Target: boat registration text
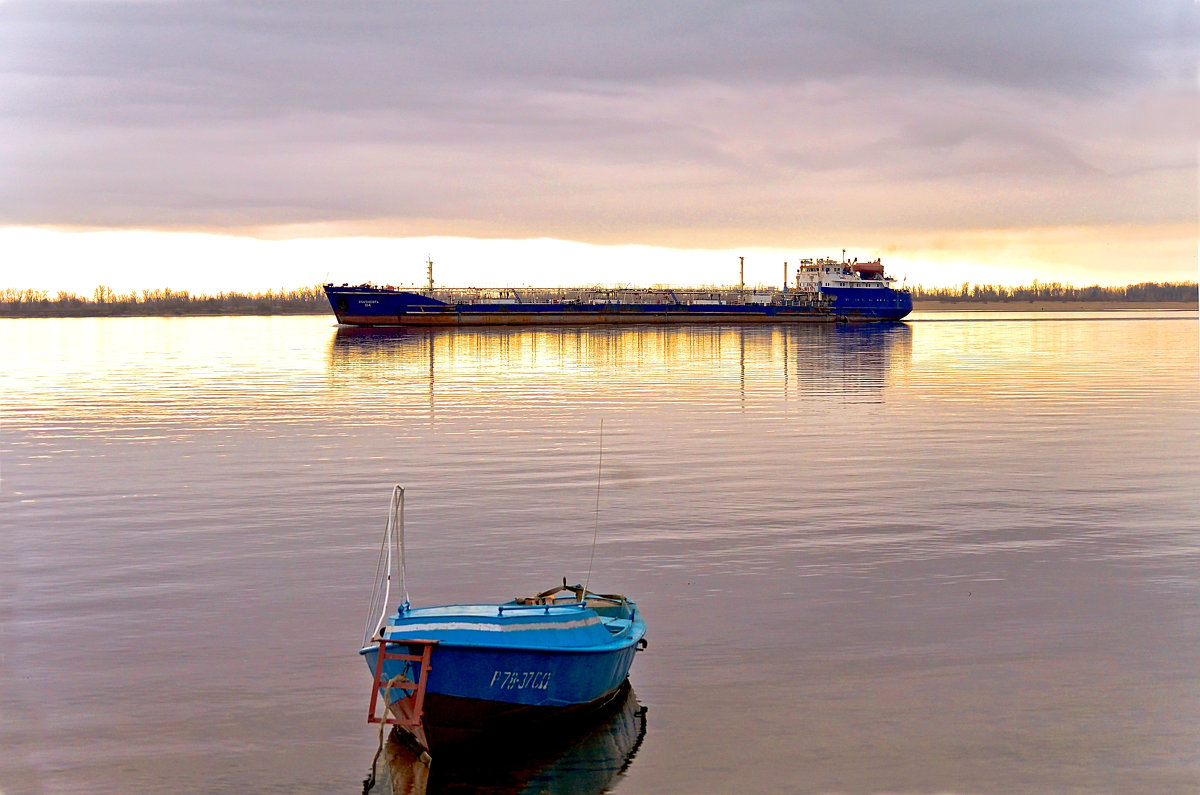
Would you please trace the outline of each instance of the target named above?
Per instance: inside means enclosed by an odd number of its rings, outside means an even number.
[[[506,671],[496,670],[489,686],[503,690],[522,690],[529,689],[546,690],[549,686],[552,672]]]

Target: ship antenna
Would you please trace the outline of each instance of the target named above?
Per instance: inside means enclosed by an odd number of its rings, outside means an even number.
[[[595,520],[592,546],[588,569],[581,601],[585,601],[593,565],[598,533],[601,479],[603,455],[603,420],[601,417],[600,426],[600,443],[597,479],[597,484],[595,508]]]

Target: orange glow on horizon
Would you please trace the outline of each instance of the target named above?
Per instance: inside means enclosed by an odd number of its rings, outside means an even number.
[[[801,257],[825,256],[870,259],[881,256],[889,274],[900,282],[927,287],[957,287],[964,283],[1012,286],[1056,282],[1078,286],[1117,286],[1145,282],[1196,282],[1196,232],[1190,225],[1006,230],[893,231],[798,235],[794,248],[742,247],[689,249],[636,245],[599,245],[551,239],[514,240],[453,237],[398,238],[333,236],[330,229],[289,230],[298,236],[284,239],[205,233],[132,230],[70,230],[12,227],[0,230],[0,242],[10,266],[4,288],[68,291],[88,298],[98,285],[108,285],[118,293],[167,287],[202,294],[290,289],[326,282],[423,285],[426,257],[434,258],[436,283],[443,286],[676,285],[737,284],[739,256],[746,256],[745,281],[752,285],[779,285]]]

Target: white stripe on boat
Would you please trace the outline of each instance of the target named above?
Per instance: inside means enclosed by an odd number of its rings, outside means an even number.
[[[601,623],[599,617],[593,616],[583,619],[579,619],[565,622],[506,624],[459,622],[432,622],[416,624],[400,624],[389,627],[384,631],[389,638],[401,633],[407,634],[426,631],[469,630],[489,632],[557,630],[575,629]]]

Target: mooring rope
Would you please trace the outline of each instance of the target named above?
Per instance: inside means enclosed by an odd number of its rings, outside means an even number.
[[[408,680],[403,672],[392,677],[386,682],[384,692],[384,714],[380,722],[378,745],[373,760],[370,774],[364,781],[363,795],[367,795],[376,783],[376,774],[377,764],[384,748],[385,742],[385,732],[388,725],[387,720],[388,708],[391,703],[390,694],[392,687],[398,683],[412,684],[415,689],[415,684]],[[423,755],[422,761],[427,764],[427,756]],[[401,688],[405,690],[413,688]]]
[[[600,498],[603,452],[603,419],[601,418],[600,423],[599,454],[596,496],[593,540],[587,573],[583,591],[580,601],[586,601],[586,597],[593,565],[598,533]]]

